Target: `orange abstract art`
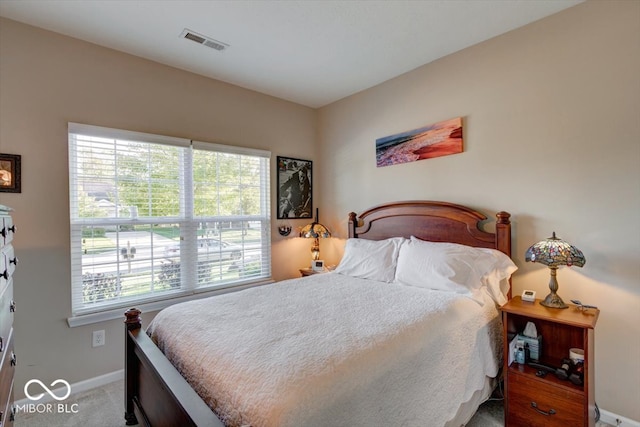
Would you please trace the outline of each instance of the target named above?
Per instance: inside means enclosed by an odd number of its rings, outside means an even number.
[[[376,161],[378,167],[387,166],[459,153],[463,152],[463,141],[462,118],[458,117],[414,130],[408,131],[385,137],[376,140]]]

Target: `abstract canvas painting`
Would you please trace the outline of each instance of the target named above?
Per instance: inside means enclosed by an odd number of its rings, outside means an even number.
[[[458,117],[413,130],[404,132],[381,138],[376,140],[376,158],[377,166],[381,167],[410,162],[459,153],[463,152],[463,139],[462,118]]]

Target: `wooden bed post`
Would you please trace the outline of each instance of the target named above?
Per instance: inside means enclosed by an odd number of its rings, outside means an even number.
[[[125,314],[125,357],[125,412],[124,417],[126,421],[126,425],[136,425],[138,422],[134,412],[134,397],[137,393],[135,387],[139,366],[136,362],[136,357],[134,353],[135,348],[129,336],[129,332],[141,329],[142,325],[140,317],[141,311],[132,307]]]
[[[496,226],[496,248],[507,255],[507,256],[511,257],[511,227],[510,216],[511,216],[508,212],[502,211],[496,214],[497,221]]]
[[[124,322],[127,330],[129,331],[141,328],[141,319],[139,316],[141,313],[141,311],[135,308],[130,308],[125,314],[125,320]]]
[[[358,225],[357,215],[355,212],[351,212],[350,214],[349,212],[348,229],[348,237],[351,238],[356,238],[357,236],[356,232],[356,228]]]
[[[511,230],[510,213],[503,211],[496,213],[497,220],[496,227],[496,248],[511,258]],[[510,276],[509,281],[509,289],[507,293],[507,298],[512,299],[512,280]]]

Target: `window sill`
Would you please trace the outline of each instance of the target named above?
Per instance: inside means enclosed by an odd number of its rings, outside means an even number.
[[[202,292],[198,292],[194,294],[140,304],[133,302],[117,307],[94,313],[71,316],[66,319],[70,328],[102,322],[115,319],[124,319],[124,312],[129,308],[134,306],[143,312],[150,312],[157,311],[174,304],[228,293],[263,285],[269,284],[275,282],[271,279],[267,279],[259,282],[230,287],[219,288]]]

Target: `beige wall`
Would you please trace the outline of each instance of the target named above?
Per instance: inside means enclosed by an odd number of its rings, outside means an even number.
[[[17,398],[23,397],[23,384],[31,378],[37,378],[48,384],[59,377],[73,383],[123,368],[123,328],[121,319],[69,329],[65,318],[71,315],[67,140],[67,125],[69,121],[270,150],[273,156],[271,169],[275,172],[275,156],[280,155],[309,159],[315,158],[317,112],[312,109],[247,90],[15,22],[3,19],[0,24],[0,152],[22,154],[22,194],[0,193],[0,203],[13,207],[18,230],[15,245],[20,264],[15,274],[16,324],[16,352],[19,356],[16,387]],[[310,258],[305,251],[293,256],[281,243],[274,223],[273,274],[276,280],[291,276]],[[91,348],[91,331],[106,329],[106,346]],[[146,324],[151,315],[142,318]]]
[[[10,21],[0,20],[0,151],[23,155],[23,193],[0,195],[0,203],[12,206],[21,231],[15,243],[21,262],[16,275],[18,372],[16,390],[20,398],[25,380],[65,378],[73,383],[122,368],[122,328],[120,320],[69,329],[65,319],[70,314],[68,196],[66,123],[72,121],[268,149],[275,155],[286,155],[314,160],[314,191],[321,218],[338,237],[345,238],[347,213],[392,200],[420,199],[443,200],[472,206],[492,216],[498,209],[512,212],[514,228],[514,258],[520,269],[513,280],[516,294],[529,287],[545,295],[549,271],[542,266],[525,264],[523,254],[527,246],[555,232],[584,251],[588,263],[583,269],[562,269],[559,273],[560,295],[599,305],[602,311],[596,330],[596,397],[600,408],[640,421],[640,289],[640,223],[640,78],[640,2],[589,2],[455,54],[317,111]],[[456,116],[464,117],[465,153],[386,168],[375,168],[374,139]],[[308,241],[278,237],[273,218],[274,278],[294,277],[297,268],[308,262]],[[331,264],[340,260],[343,239],[322,240],[323,257]],[[91,331],[105,328],[107,346],[91,349]]]
[[[428,199],[450,201],[475,207],[491,217],[500,209],[512,213],[514,237],[513,257],[520,269],[514,278],[514,290],[517,295],[524,289],[535,289],[541,296],[548,294],[548,268],[524,262],[525,248],[555,232],[582,250],[588,260],[584,268],[562,269],[558,272],[559,294],[567,300],[574,298],[600,306],[601,313],[596,330],[596,399],[601,408],[640,421],[640,124],[640,2],[609,2],[591,1],[447,57],[324,108],[320,109],[320,161],[328,173],[322,174],[321,210],[333,212],[325,222],[344,237],[347,213],[392,200]],[[458,116],[464,117],[464,153],[455,155],[382,168],[375,168],[375,139]],[[341,243],[322,241],[324,258],[339,259]]]

